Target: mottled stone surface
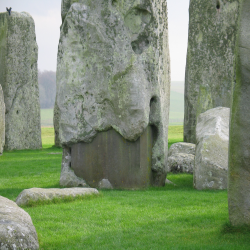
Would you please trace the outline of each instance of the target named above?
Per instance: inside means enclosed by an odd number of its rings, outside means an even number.
[[[31,202],[35,202],[37,201],[41,202],[51,200],[58,198],[76,197],[83,196],[91,195],[95,194],[99,194],[98,190],[97,189],[89,188],[80,188],[74,187],[76,188],[63,188],[65,189],[51,188],[46,189],[44,188],[32,188],[23,190],[18,196],[16,200],[17,205],[21,206],[28,205],[30,201]]]
[[[195,151],[196,145],[191,143],[179,142],[180,143],[175,143],[170,146],[168,153],[168,161],[167,172],[180,173],[185,172],[183,173],[188,173],[192,174],[193,172],[194,165]]]
[[[57,91],[56,104],[59,110],[59,136],[61,144],[69,147],[78,143],[91,143],[93,139],[99,132],[114,129],[125,139],[129,141],[136,141],[149,125],[154,126],[157,132],[152,151],[152,164],[151,168],[155,177],[155,185],[164,185],[165,180],[167,159],[166,155],[167,145],[170,75],[168,41],[167,8],[165,1],[157,0],[152,1],[146,0],[127,0],[123,1],[113,0],[82,0],[76,1],[62,0],[62,23],[58,55],[57,78]]]
[[[113,189],[113,187],[111,183],[110,183],[108,179],[102,179],[98,184],[98,188],[101,189]]]
[[[227,189],[228,160],[229,129],[230,108],[218,107],[200,114],[197,120],[196,133],[196,137],[197,141],[195,158],[194,177],[194,187],[199,190],[204,189]]]
[[[233,102],[231,114],[229,152],[229,170],[228,193],[229,219],[232,224],[236,226],[247,224],[250,225],[250,132],[250,72],[250,0],[243,0],[242,2],[239,21],[239,25],[236,59],[236,83],[233,98]]]
[[[9,17],[8,12],[0,13],[0,83],[2,86],[6,110],[5,124],[5,150],[20,149],[34,149],[41,148],[40,106],[39,101],[38,74],[37,65],[38,49],[36,41],[34,20],[27,12],[18,13],[13,11]]]
[[[175,154],[183,153],[188,154],[195,155],[195,153],[196,145],[192,143],[179,142],[177,143],[172,144],[168,151],[168,156],[177,155]]]
[[[39,248],[38,240],[36,230],[28,213],[22,209],[18,207],[16,203],[4,197],[0,196],[0,216],[1,214],[0,221],[0,250],[20,249],[29,250],[34,250]]]
[[[197,117],[202,113],[208,110],[219,106],[230,107],[231,103],[232,89],[232,85],[234,73],[233,68],[237,21],[239,4],[239,0],[190,0],[189,15],[189,32],[185,81],[185,104],[184,127],[184,142],[196,143],[195,132]]]
[[[0,156],[3,152],[3,148],[5,143],[5,106],[3,93],[1,85],[0,86]]]
[[[66,187],[88,187],[87,183],[81,178],[75,175],[75,174],[72,168],[71,167],[71,152],[70,148],[64,147],[63,150],[62,163],[60,179],[60,185]]]
[[[186,173],[193,174],[194,164],[195,160],[195,156],[193,154],[179,153],[177,154],[175,154],[168,157],[168,166],[167,170],[168,172],[177,173]]]

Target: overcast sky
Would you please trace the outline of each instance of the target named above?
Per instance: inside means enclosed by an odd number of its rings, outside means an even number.
[[[31,14],[34,19],[36,27],[36,36],[39,49],[38,64],[38,68],[43,71],[46,70],[56,71],[56,64],[57,50],[60,32],[61,18],[60,12],[61,8],[61,0],[0,0],[0,12],[6,11],[6,7],[12,7],[12,10],[20,12],[25,11]],[[169,35],[169,39],[171,63],[171,77],[172,81],[184,81],[185,73],[186,56],[188,33],[188,12],[189,0],[168,0]]]

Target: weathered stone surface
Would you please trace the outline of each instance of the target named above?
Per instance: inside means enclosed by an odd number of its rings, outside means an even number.
[[[65,189],[51,188],[46,189],[44,188],[33,188],[29,189],[26,189],[21,192],[18,196],[16,200],[17,205],[21,206],[26,205],[28,205],[30,201],[34,202],[39,201],[43,201],[52,200],[56,198],[76,197],[90,195],[95,194],[99,194],[98,190],[93,188],[63,188]]]
[[[228,154],[229,132],[229,126],[230,108],[218,107],[200,114],[197,120],[196,133],[196,137],[197,141],[195,158],[194,177],[194,187],[199,190],[204,189],[227,189],[228,159]]]
[[[98,188],[101,189],[113,189],[113,187],[111,183],[110,183],[108,179],[102,179],[98,184]]]
[[[55,140],[54,142],[56,147],[62,147],[59,136],[59,110],[57,104],[57,103],[55,100],[54,111],[53,121],[54,129]]]
[[[22,209],[18,207],[16,203],[1,196],[0,197],[0,215],[1,213],[0,222],[0,250],[19,249],[25,249],[34,250],[39,248],[38,240],[36,230],[33,224],[30,215]]]
[[[3,150],[5,142],[5,106],[3,93],[1,85],[0,86],[0,156],[3,152]]]
[[[239,4],[239,0],[190,0],[189,15],[189,34],[186,66],[185,87],[185,105],[184,128],[184,141],[189,142],[196,143],[195,132],[197,117],[202,113],[208,110],[219,106],[230,107],[231,102],[233,77],[234,73],[233,68],[237,21]]]
[[[236,226],[247,224],[250,225],[250,148],[250,135],[249,131],[250,125],[250,52],[250,0],[243,0],[241,4],[240,12],[237,48],[236,51],[236,81],[233,98],[233,102],[231,114],[230,131],[229,154],[229,170],[228,193],[229,217],[231,223]]]
[[[188,173],[193,174],[194,163],[195,157],[193,154],[179,153],[178,154],[172,155],[168,157],[168,172],[179,173]]]
[[[88,187],[88,186],[85,181],[81,178],[75,175],[75,174],[72,168],[71,167],[71,153],[69,148],[64,147],[63,152],[62,161],[62,165],[60,179],[60,184],[61,186],[70,187]]]
[[[98,132],[114,129],[125,139],[129,141],[136,141],[143,133],[149,125],[155,127],[156,136],[152,151],[152,164],[151,168],[153,172],[155,185],[164,185],[165,181],[167,160],[166,154],[168,143],[167,139],[169,100],[170,75],[168,41],[167,12],[166,2],[158,0],[127,0],[123,1],[99,0],[81,0],[77,1],[62,0],[62,21],[61,34],[58,52],[57,81],[57,91],[56,104],[59,110],[59,138],[63,146],[69,147],[78,143],[91,143]]]
[[[38,74],[37,65],[38,49],[36,41],[34,20],[28,13],[24,12],[20,13],[14,12],[9,16],[8,12],[0,13],[0,85],[2,85],[6,110],[5,123],[5,150],[20,149],[34,149],[41,148],[40,106],[39,101]]]
[[[168,151],[168,156],[170,156],[175,155],[180,153],[187,154],[195,155],[195,153],[196,145],[192,143],[179,142],[177,143],[172,144]]]
[[[178,143],[172,144],[168,152],[168,163],[167,172],[171,172],[178,173],[178,172],[183,173],[181,172],[188,173],[193,173],[194,163],[194,158],[196,145],[191,143],[180,142]]]

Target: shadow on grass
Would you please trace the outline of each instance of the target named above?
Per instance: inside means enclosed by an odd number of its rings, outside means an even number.
[[[221,232],[223,233],[221,234],[249,234],[250,237],[250,225],[235,226],[231,225],[231,223],[229,222],[225,224],[224,225]]]

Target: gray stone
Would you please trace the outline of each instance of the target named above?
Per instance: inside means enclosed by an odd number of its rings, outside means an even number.
[[[110,183],[108,179],[102,179],[98,184],[98,188],[101,189],[113,189],[113,187],[111,183]]]
[[[41,148],[41,136],[40,113],[38,77],[37,63],[38,51],[38,47],[36,42],[35,27],[34,20],[27,12],[18,13],[13,11],[9,17],[8,11],[0,14],[0,28],[1,32],[0,39],[0,84],[3,90],[6,111],[5,120],[5,150],[22,149],[36,149]]]
[[[60,179],[60,185],[66,187],[88,187],[88,186],[85,181],[81,178],[75,175],[74,171],[71,167],[71,153],[69,148],[64,147],[63,152],[62,161],[62,165]]]
[[[5,142],[5,107],[4,98],[1,85],[0,86],[0,155],[2,155]]]
[[[236,55],[236,66],[235,70],[236,74],[236,81],[233,98],[233,102],[231,114],[230,129],[229,156],[229,169],[228,194],[229,216],[231,224],[235,226],[250,225],[250,147],[250,92],[250,14],[250,0],[243,0],[241,4],[238,33]]]
[[[1,196],[0,197],[0,215],[1,213],[0,222],[0,250],[7,250],[11,249],[15,250],[20,249],[34,250],[39,248],[38,240],[36,230],[28,213],[22,209],[18,207],[16,203]]]
[[[46,189],[44,188],[36,188],[26,189],[21,192],[18,196],[16,200],[17,205],[22,206],[28,205],[30,201],[34,202],[51,201],[56,198],[60,199],[70,197],[77,197],[91,195],[95,194],[99,194],[98,190],[97,189],[89,188],[80,188],[74,187],[76,188],[63,188],[65,189],[51,188]]]
[[[185,104],[184,127],[184,142],[196,143],[195,133],[197,118],[200,114],[210,109],[221,106],[226,107],[231,107],[232,85],[234,74],[233,66],[234,62],[234,53],[237,25],[237,19],[239,10],[239,0],[190,0],[189,13],[189,32],[185,81]]]
[[[178,154],[172,155],[168,157],[168,172],[179,173],[188,173],[193,174],[194,163],[195,161],[195,157],[193,154],[179,153]]]
[[[171,145],[168,152],[168,163],[167,172],[180,173],[188,173],[192,174],[193,173],[194,163],[194,158],[196,145],[191,143],[179,142]]]
[[[191,143],[180,142],[172,144],[168,151],[168,157],[172,156],[173,155],[179,154],[179,153],[195,155],[195,153],[196,145]]]
[[[123,138],[129,141],[137,141],[149,126],[153,127],[155,132],[152,154],[152,172],[154,185],[164,185],[165,181],[167,160],[167,145],[170,75],[168,43],[167,6],[165,1],[135,0],[116,1],[106,0],[80,0],[76,1],[70,0],[62,0],[62,22],[58,54],[57,77],[57,89],[56,104],[58,108],[59,139],[63,146],[70,147],[79,143],[91,143],[98,133],[112,129],[119,133]],[[111,164],[108,168],[115,169],[115,165]],[[100,164],[93,171],[99,171]],[[89,170],[89,166],[84,166]],[[103,178],[111,179],[105,176]]]
[[[54,111],[53,121],[54,129],[55,140],[54,142],[56,147],[62,147],[60,140],[59,133],[59,110],[57,104],[57,103],[55,100]]]
[[[194,177],[194,187],[199,190],[204,189],[227,189],[228,160],[229,127],[230,108],[218,107],[200,114],[197,120],[196,133],[196,137],[197,141],[195,158]]]

